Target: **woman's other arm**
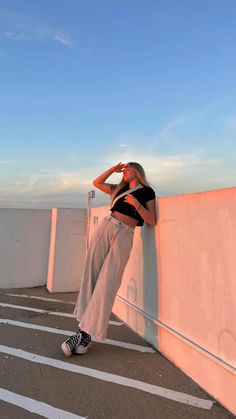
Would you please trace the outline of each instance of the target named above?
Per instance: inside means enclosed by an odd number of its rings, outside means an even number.
[[[132,194],[129,194],[125,196],[124,201],[129,203],[134,206],[141,216],[143,218],[144,222],[152,226],[153,226],[157,223],[156,210],[156,200],[152,199],[146,202],[147,208],[147,209],[143,206],[141,204]]]
[[[147,209],[140,204],[138,206],[137,210],[140,214],[144,221],[145,222],[150,225],[153,226],[157,223],[156,212],[155,200],[151,200],[146,203],[147,207]]]

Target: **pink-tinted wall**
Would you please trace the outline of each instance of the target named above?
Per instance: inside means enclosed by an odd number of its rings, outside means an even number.
[[[134,243],[130,259],[126,267],[123,279],[112,310],[124,321],[178,367],[182,370],[229,410],[236,415],[236,188],[226,188],[212,191],[156,198],[158,222],[155,228],[147,225],[135,229]],[[109,211],[109,206],[93,208],[91,213],[90,236],[92,236],[97,224]]]

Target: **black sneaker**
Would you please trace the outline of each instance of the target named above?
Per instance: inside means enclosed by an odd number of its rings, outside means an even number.
[[[77,354],[82,354],[86,353],[88,349],[92,344],[91,339],[91,335],[83,331],[82,332],[82,338],[79,344],[75,349],[74,352]]]
[[[82,333],[80,329],[79,329],[75,334],[69,337],[66,341],[62,343],[61,348],[65,356],[68,357],[72,355],[78,345],[79,345],[82,338]]]

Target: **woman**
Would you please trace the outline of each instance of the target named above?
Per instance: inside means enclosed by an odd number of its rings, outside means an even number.
[[[142,226],[144,222],[152,226],[156,224],[155,198],[156,194],[147,181],[143,167],[138,162],[130,162],[124,165],[120,162],[106,171],[93,181],[94,186],[111,196],[112,205],[110,209],[111,213],[103,218],[95,231],[88,249],[80,290],[73,314],[79,322],[79,330],[62,343],[61,348],[65,356],[69,357],[73,353],[82,354],[86,353],[88,348],[91,344],[91,335],[102,340],[106,338],[107,330],[112,309],[117,292],[120,286],[124,270],[130,255],[133,243],[134,231],[136,226]],[[123,176],[120,184],[109,184],[104,181],[114,172],[122,172]]]

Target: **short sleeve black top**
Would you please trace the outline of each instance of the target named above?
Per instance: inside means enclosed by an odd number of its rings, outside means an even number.
[[[141,226],[145,223],[143,219],[139,213],[135,208],[135,207],[127,202],[123,201],[127,195],[126,195],[118,199],[115,203],[110,209],[111,212],[116,211],[132,217],[138,220],[137,226]],[[156,198],[156,196],[155,192],[151,187],[147,186],[143,186],[143,187],[132,192],[131,193],[141,204],[145,208],[147,208],[146,204],[147,202]],[[129,189],[130,189],[129,184],[128,184],[123,187],[123,188],[119,190],[117,195],[114,198],[114,199],[122,193]]]

